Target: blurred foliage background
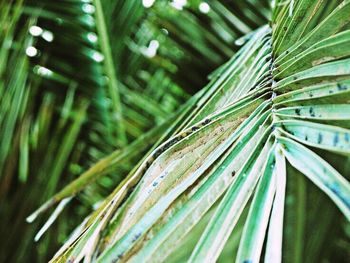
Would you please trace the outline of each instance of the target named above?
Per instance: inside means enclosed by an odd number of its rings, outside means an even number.
[[[49,260],[83,218],[124,178],[141,158],[163,135],[172,122],[172,117],[180,113],[186,101],[206,84],[211,72],[230,59],[245,41],[242,37],[269,21],[269,0],[213,0],[209,1],[195,0],[143,0],[62,0],[58,1],[42,0],[0,0],[0,238],[0,262],[44,262]],[[25,222],[26,217],[49,198],[92,166],[98,171],[103,170],[93,184],[83,185],[82,190],[37,243],[33,241],[45,221],[44,217],[30,225]],[[348,241],[340,238],[333,253],[347,256]],[[321,223],[329,225],[339,220],[333,216]],[[101,168],[106,160],[116,164],[105,168]],[[309,198],[316,200],[325,198],[318,196]],[[310,240],[308,244],[312,248],[315,240]],[[92,177],[97,174],[93,171],[88,176]],[[337,209],[328,204],[327,209]],[[350,234],[349,225],[345,230]]]

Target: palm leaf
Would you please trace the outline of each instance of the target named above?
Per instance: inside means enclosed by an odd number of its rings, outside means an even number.
[[[266,21],[267,3],[260,4],[258,12],[240,11],[233,16],[236,6],[216,2],[208,14],[201,13],[197,3],[191,3],[181,11],[168,4],[158,3],[146,12],[140,1],[91,1],[69,0],[60,2],[23,0],[2,2],[0,26],[1,30],[1,76],[0,145],[1,195],[4,199],[4,222],[0,231],[6,242],[1,258],[7,261],[22,260],[29,257],[36,261],[43,261],[67,236],[74,224],[65,222],[77,221],[91,209],[92,205],[100,201],[125,177],[151,147],[159,145],[185,123],[185,116],[197,101],[193,100],[176,114],[176,109],[189,97],[186,91],[193,92],[205,82],[207,73],[228,59],[238,47],[231,48],[234,41],[247,31],[236,31],[232,17],[248,30],[254,29]],[[38,221],[29,229],[23,219],[36,207],[71,180],[75,181],[52,199],[59,205],[42,229]],[[31,239],[40,237],[61,211],[64,215],[39,245],[31,245]],[[192,24],[186,39],[194,39],[201,48],[199,53],[192,53],[196,45],[178,40],[184,36],[181,30],[190,20]],[[68,201],[77,202],[71,196],[78,195],[79,208],[71,213],[62,211]],[[146,51],[155,40],[160,43],[160,47],[152,57]],[[179,23],[175,20],[177,14],[181,14],[188,19]],[[24,236],[25,243],[17,244],[17,235]],[[180,125],[170,124],[180,114]],[[254,5],[242,3],[242,8],[252,8]],[[51,238],[57,230],[60,234],[58,239]],[[216,45],[222,47],[223,52],[219,49],[211,50]],[[155,21],[153,15],[164,18]],[[16,225],[13,229],[6,228],[10,224]],[[18,252],[8,253],[10,247]],[[179,34],[173,34],[174,27]],[[186,77],[191,72],[192,78]],[[83,175],[74,180],[79,174]]]
[[[325,49],[320,48],[311,55],[301,55],[310,52],[302,45],[319,43],[346,28],[346,18],[341,19],[339,14],[349,6],[346,1],[329,12],[318,24],[311,28],[312,19],[299,24],[295,23],[297,17],[313,14],[319,18],[319,4],[306,7],[306,1],[299,1],[290,13],[286,4],[277,4],[274,12],[279,14],[276,19],[277,26],[272,28],[272,37],[268,26],[258,30],[242,50],[221,70],[221,74],[205,92],[212,95],[202,95],[205,102],[192,116],[193,121],[189,122],[194,132],[184,131],[174,145],[145,161],[135,173],[141,180],[126,200],[108,213],[109,224],[105,226],[105,233],[99,246],[95,246],[97,261],[137,261],[141,259],[163,261],[173,249],[170,244],[181,244],[181,240],[206,212],[200,205],[205,205],[207,210],[223,193],[224,195],[193,251],[189,261],[217,260],[251,194],[254,196],[241,240],[237,261],[258,261],[262,250],[267,228],[269,232],[266,258],[270,258],[273,249],[281,250],[283,213],[284,187],[279,185],[277,195],[275,179],[283,177],[286,170],[281,162],[285,158],[329,196],[348,217],[349,183],[333,168],[318,156],[300,143],[347,155],[348,130],[335,126],[334,122],[348,119],[340,103],[348,102],[348,97],[340,97],[329,91],[336,87],[338,91],[346,93],[348,89],[343,83],[349,77],[347,53],[344,49],[332,58],[322,59],[329,56]],[[301,67],[285,68],[284,75],[276,73],[279,68],[278,63],[289,56],[285,50],[298,50],[299,56],[305,58]],[[234,178],[228,181],[225,176],[232,165],[244,150],[250,150],[248,160],[237,170],[232,170]],[[270,213],[278,213],[279,231],[269,229]],[[223,180],[225,187],[214,195],[214,180]],[[69,259],[78,245],[60,254]],[[250,147],[244,143],[256,137],[258,144]],[[296,26],[298,35],[282,33]],[[205,126],[198,129],[195,123],[202,119]],[[300,247],[295,246],[295,256],[300,259]],[[241,122],[231,124],[230,114]],[[219,134],[214,130],[216,124],[223,128]],[[212,196],[210,203],[204,202],[205,195]],[[169,250],[159,258],[158,253],[164,249]],[[328,125],[314,123],[319,121],[326,121]],[[265,169],[261,176],[261,168],[265,162]],[[251,107],[256,108],[247,117]],[[282,253],[277,252],[277,262]],[[88,242],[80,239],[77,244]],[[301,89],[311,91],[307,95]],[[260,182],[255,192],[254,190],[260,178]],[[61,256],[57,255],[55,260],[59,261]],[[280,203],[274,204],[273,197]],[[344,113],[338,115],[336,109]],[[328,104],[319,104],[322,100]],[[245,107],[240,107],[243,100]],[[206,137],[210,132],[211,138]]]

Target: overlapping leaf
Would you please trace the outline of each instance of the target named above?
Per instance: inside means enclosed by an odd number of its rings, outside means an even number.
[[[348,220],[350,212],[350,182],[327,162],[325,152],[330,152],[335,160],[349,155],[349,131],[346,122],[349,118],[348,110],[350,69],[349,48],[349,15],[350,1],[320,1],[301,0],[297,1],[275,1],[271,24],[263,27],[249,35],[247,42],[228,63],[221,68],[208,86],[200,93],[187,118],[182,118],[177,130],[172,137],[148,154],[142,162],[81,227],[73,239],[56,254],[53,261],[57,262],[81,260],[104,262],[138,262],[143,260],[151,262],[163,262],[184,242],[186,237],[195,237],[199,240],[187,260],[191,262],[217,261],[231,235],[235,235],[235,228],[245,208],[249,208],[236,258],[236,262],[258,262],[263,252],[265,239],[267,238],[265,260],[280,262],[284,249],[292,261],[300,261],[304,252],[301,244],[282,244],[282,233],[284,214],[291,214],[283,208],[286,193],[285,184],[297,184],[296,207],[297,224],[286,225],[285,228],[296,228],[295,235],[298,242],[303,242],[304,206],[304,182],[290,174],[286,166],[292,166],[304,175],[331,199]],[[211,208],[209,221],[200,236],[193,229]]]

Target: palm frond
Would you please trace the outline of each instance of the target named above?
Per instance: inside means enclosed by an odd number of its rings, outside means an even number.
[[[3,208],[0,215],[4,220],[0,231],[5,243],[0,261],[21,261],[30,257],[35,261],[45,261],[57,246],[63,242],[75,224],[91,210],[92,206],[105,198],[113,187],[121,183],[134,166],[141,162],[143,155],[162,143],[190,122],[190,115],[199,110],[204,101],[199,101],[199,93],[183,107],[179,107],[201,86],[207,82],[207,74],[234,54],[238,47],[234,43],[237,38],[266,22],[269,11],[267,1],[249,1],[245,3],[229,4],[224,1],[216,1],[211,4],[209,13],[201,13],[198,1],[191,1],[179,11],[169,2],[158,1],[150,9],[145,9],[139,1],[113,1],[65,0],[61,2],[24,0],[1,2],[0,101],[0,148],[1,193]],[[54,203],[60,203],[47,222],[36,222],[29,228],[24,221],[25,217],[40,204],[53,196]],[[63,215],[38,245],[32,244],[31,240],[40,238],[61,212]],[[79,208],[62,211],[69,201]],[[151,46],[158,42],[158,47],[152,54]],[[18,245],[19,234],[25,241]],[[54,196],[57,189],[63,189],[60,193]],[[190,22],[192,30],[186,30]],[[184,21],[175,18],[180,15]],[[74,181],[65,188],[68,181]]]
[[[299,260],[310,255],[301,247],[306,229],[305,208],[306,181],[300,177],[302,173],[332,200],[344,215],[349,220],[350,183],[328,161],[325,152],[330,151],[333,160],[342,160],[344,155],[348,158],[350,132],[347,127],[348,115],[344,111],[349,100],[349,49],[340,43],[346,43],[349,24],[350,1],[332,2],[300,0],[285,2],[275,1],[271,24],[260,28],[247,37],[247,43],[214,76],[211,82],[199,96],[199,100],[179,130],[173,136],[153,150],[131,174],[91,216],[78,231],[77,238],[73,238],[52,260],[54,262],[85,259],[99,262],[120,261],[138,262],[142,260],[163,261],[190,235],[199,236],[192,231],[210,209],[214,209],[206,226],[188,259],[188,262],[217,261],[246,206],[249,205],[249,212],[245,222],[237,254],[237,261],[256,262],[260,259],[267,238],[265,258],[280,262],[285,249],[290,261]],[[281,231],[284,215],[290,217],[293,211],[296,222],[284,226],[294,237],[282,247]],[[296,199],[295,210],[283,209],[283,202],[288,199],[290,194]],[[274,231],[270,222],[277,222],[279,231]],[[301,173],[291,172],[290,165]],[[287,179],[287,191],[283,188]]]

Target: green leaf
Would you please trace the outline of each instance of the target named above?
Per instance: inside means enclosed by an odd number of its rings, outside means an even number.
[[[291,165],[303,173],[315,184],[330,197],[343,213],[348,220],[350,220],[350,183],[340,175],[334,168],[314,153],[298,143],[286,138],[281,137],[277,139],[284,146],[283,151]]]
[[[286,187],[285,206],[285,214],[283,234],[283,249],[282,260],[287,262],[296,263],[303,262],[304,256],[305,255],[304,242],[306,233],[307,209],[307,196],[306,179],[304,175],[287,163],[287,170],[288,178]]]
[[[312,67],[321,64],[332,61],[349,56],[350,52],[348,49],[344,48],[344,46],[348,46],[350,43],[350,30],[341,32],[322,41],[318,42],[303,52],[285,62],[281,65],[277,66],[275,70],[276,74],[276,78],[279,79],[292,75],[292,74]]]
[[[291,46],[279,56],[276,60],[276,64],[279,65],[290,59],[292,57],[302,52],[314,44],[331,36],[335,34],[341,30],[344,26],[350,22],[350,18],[346,15],[350,12],[350,1],[346,0],[340,4],[323,20],[309,33]],[[312,17],[312,10],[308,10],[309,12],[305,17]],[[317,11],[322,13],[322,8]]]
[[[284,157],[280,148],[276,146],[275,151],[275,157],[276,161],[275,168],[273,176],[275,177],[276,192],[274,197],[272,210],[269,225],[267,237],[265,256],[265,262],[281,262],[282,258],[282,249],[284,213],[286,185],[286,161]]]
[[[189,260],[190,262],[215,261],[218,257],[224,245],[238,220],[241,213],[249,198],[252,193],[260,175],[260,171],[266,161],[267,155],[271,148],[271,143],[267,142],[257,159],[251,157],[237,174],[236,178],[221,201],[216,211],[202,235]]]
[[[276,110],[276,115],[280,117],[286,118],[296,118],[306,120],[350,120],[350,105],[346,104],[322,104],[324,105],[302,106],[287,107]]]
[[[315,147],[342,154],[349,155],[350,153],[350,130],[334,126],[315,123],[296,120],[286,120],[275,123],[278,125],[281,125],[291,138],[293,138],[305,144]]]
[[[112,121],[116,122],[116,131],[117,137],[120,141],[123,146],[127,141],[124,124],[123,125],[122,109],[122,105],[120,99],[120,92],[118,86],[116,74],[109,37],[106,26],[103,8],[100,0],[93,0],[94,5],[96,9],[96,17],[97,31],[100,37],[99,41],[103,55],[104,61],[105,71],[108,78],[108,84],[109,92],[112,102],[112,106],[115,117]]]
[[[261,176],[260,181],[257,187],[244,228],[241,239],[236,260],[236,262],[257,262],[259,260],[265,237],[265,234],[269,220],[274,196],[276,189],[276,163],[274,152],[276,147],[273,147],[270,152]]]
[[[209,171],[208,178],[203,184],[199,184],[198,188],[190,189],[189,193],[177,201],[167,212],[164,216],[166,223],[158,230],[156,229],[147,234],[153,238],[146,243],[143,249],[132,258],[132,262],[137,262],[141,259],[151,258],[157,261],[162,261],[182,239],[185,234],[199,221],[201,217],[221,195],[227,188],[235,177],[236,173],[245,162],[247,154],[249,156],[261,149],[267,133],[266,128],[262,128],[263,123],[266,122],[267,113],[259,117],[259,121],[247,125],[244,132],[240,137],[239,142],[236,142],[219,164]],[[192,197],[189,195],[194,192]]]
[[[350,58],[341,60],[320,65],[296,73],[283,79],[283,80],[277,82],[275,90],[276,92],[289,91],[297,89],[302,85],[298,84],[303,81],[303,84],[307,83],[308,84],[313,84],[318,82],[318,78],[330,78],[335,77],[350,76],[350,71],[349,67],[350,63]]]

